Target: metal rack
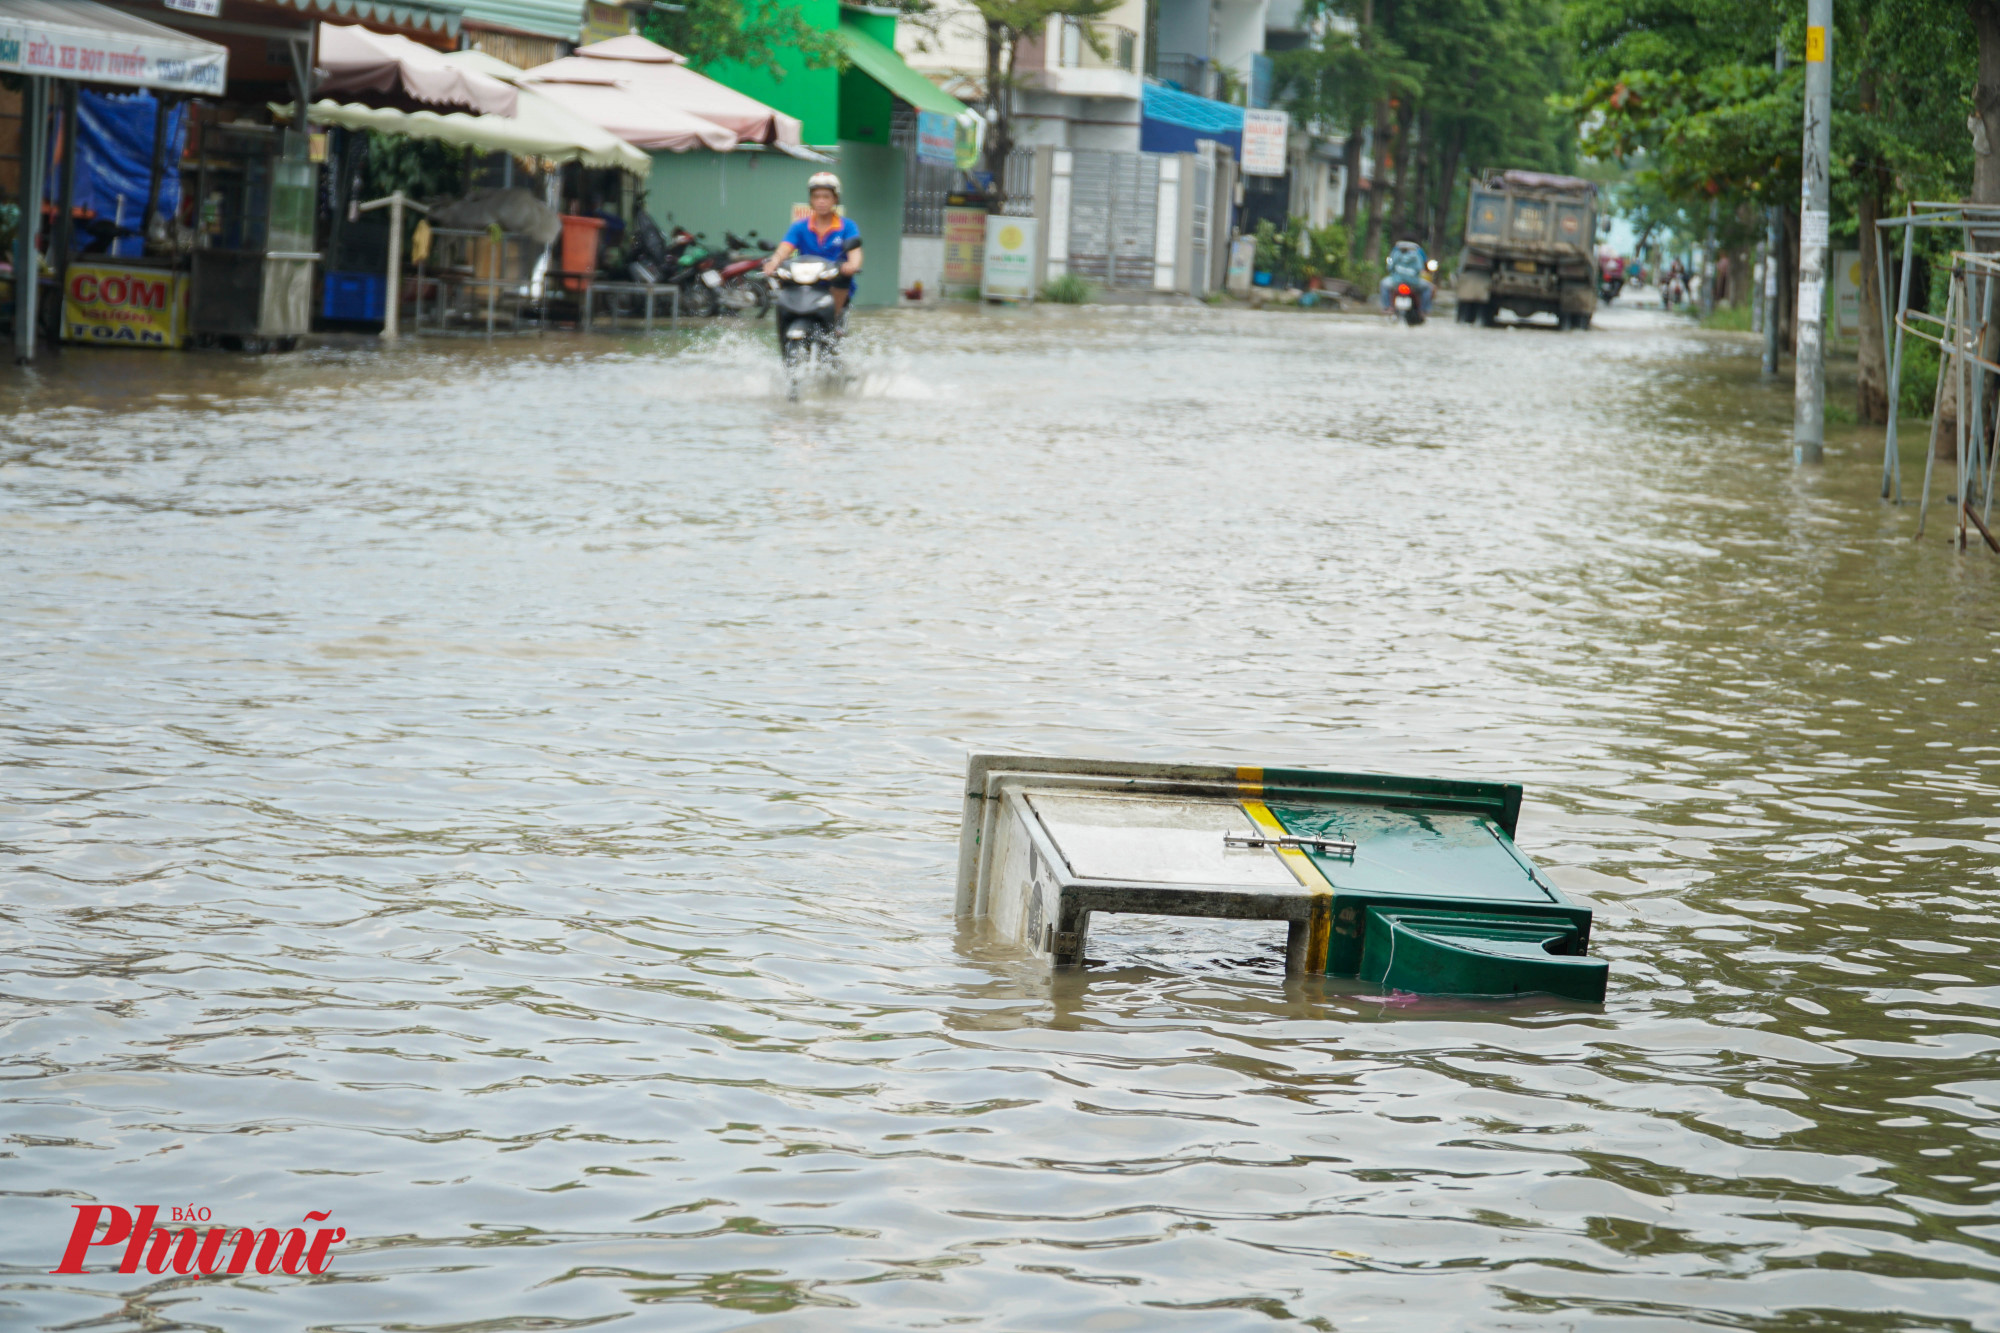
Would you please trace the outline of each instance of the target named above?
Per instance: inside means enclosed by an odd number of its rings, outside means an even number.
[[[644,331],[652,331],[660,296],[668,300],[670,329],[679,330],[680,292],[678,285],[605,281],[586,274],[570,274],[543,265],[549,249],[523,234],[503,232],[496,238],[490,230],[433,228],[431,255],[416,265],[416,297],[412,328],[414,332],[474,331],[481,323],[488,337],[500,330],[503,315],[508,331],[518,331],[527,323],[538,329],[548,327],[547,304],[560,285],[574,284],[576,290],[564,295],[579,302],[581,330],[593,331],[601,307],[608,306],[610,320],[639,316]],[[425,291],[432,287],[427,324]],[[639,308],[628,313],[623,307],[629,303]]]

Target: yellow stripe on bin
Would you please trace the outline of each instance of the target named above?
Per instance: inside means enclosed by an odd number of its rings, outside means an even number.
[[[1322,973],[1326,970],[1330,931],[1333,887],[1307,853],[1297,848],[1277,848],[1277,853],[1312,898],[1309,917],[1305,967],[1308,972]],[[1246,800],[1240,806],[1267,836],[1286,836],[1288,831],[1262,801]],[[1261,770],[1239,770],[1239,777],[1247,771],[1261,774]]]

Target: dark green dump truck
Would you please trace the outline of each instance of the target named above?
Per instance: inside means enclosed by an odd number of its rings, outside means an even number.
[[[1537,314],[1554,315],[1562,328],[1588,329],[1597,304],[1597,280],[1593,250],[1597,220],[1596,186],[1576,177],[1517,170],[1491,173],[1471,189],[1468,219],[1455,287],[1459,322],[1492,326],[1503,309],[1524,319]]]

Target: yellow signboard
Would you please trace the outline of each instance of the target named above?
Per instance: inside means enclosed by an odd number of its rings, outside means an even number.
[[[184,275],[163,270],[105,262],[73,262],[69,269],[63,300],[62,334],[64,341],[116,346],[179,348],[186,337],[187,290]]]
[[[1821,26],[1809,26],[1806,31],[1806,59],[1808,63],[1818,63],[1826,60],[1826,35],[1825,28]]]
[[[983,276],[988,213],[984,207],[964,207],[948,206],[944,211],[945,264],[944,284],[953,291],[980,286]]]

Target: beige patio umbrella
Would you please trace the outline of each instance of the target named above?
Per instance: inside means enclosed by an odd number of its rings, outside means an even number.
[[[475,113],[512,116],[519,98],[514,86],[469,66],[451,63],[444,54],[399,35],[374,32],[358,26],[321,23],[317,37],[315,94],[352,93],[374,94],[366,101],[399,103],[412,110],[421,105],[465,108]]]
[[[546,91],[560,86],[576,99],[565,103],[582,112],[585,102],[609,107],[612,99],[601,93],[575,93],[581,89],[617,87],[656,114],[671,110],[730,130],[741,142],[765,145],[803,156],[817,156],[802,152],[802,122],[687,68],[684,57],[638,34],[629,34],[580,48],[572,56],[529,69],[526,84]],[[608,128],[617,128],[604,120],[597,120]]]

